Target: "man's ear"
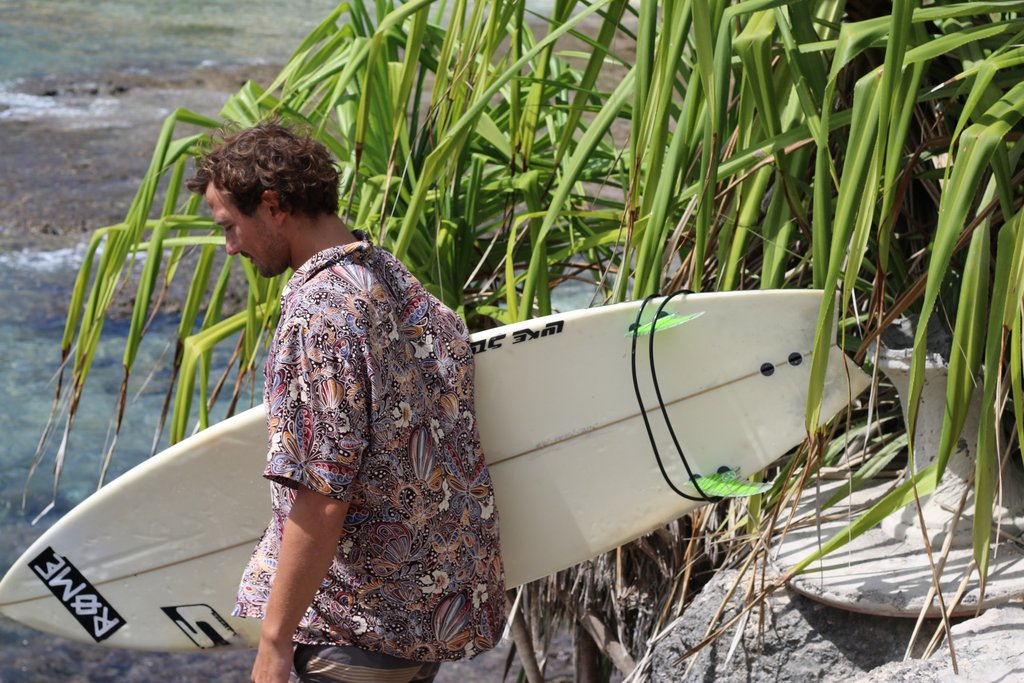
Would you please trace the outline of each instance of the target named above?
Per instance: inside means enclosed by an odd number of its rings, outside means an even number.
[[[272,218],[279,221],[285,217],[286,213],[283,209],[281,203],[280,198],[277,192],[273,190],[264,190],[261,195],[261,201],[268,209]]]

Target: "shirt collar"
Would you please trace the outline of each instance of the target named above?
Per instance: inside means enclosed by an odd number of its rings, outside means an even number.
[[[293,290],[301,287],[321,271],[344,260],[356,263],[366,263],[373,254],[373,244],[368,234],[360,230],[353,230],[356,241],[327,248],[315,254],[294,272],[282,291],[282,297],[286,297]]]

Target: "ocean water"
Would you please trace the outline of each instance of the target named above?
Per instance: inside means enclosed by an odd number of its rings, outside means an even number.
[[[67,454],[54,499],[55,457],[64,429],[70,372],[64,373],[65,400],[55,405],[54,398],[59,374],[66,307],[75,275],[84,257],[84,245],[52,249],[27,247],[0,252],[0,306],[4,306],[3,322],[0,326],[0,395],[5,399],[0,421],[0,523],[7,527],[29,525],[29,536],[43,529],[96,489],[112,432],[114,408],[120,394],[123,374],[123,353],[128,321],[113,319],[104,326],[104,340],[91,367],[84,395],[68,445]],[[170,378],[167,362],[173,354],[177,321],[167,314],[156,319],[137,359],[137,368],[128,385],[129,411],[105,480],[109,481],[150,455],[157,432],[159,415]],[[56,405],[55,428],[42,449],[39,467],[30,481],[28,476],[46,423]],[[19,549],[0,542],[0,569],[14,560]],[[53,509],[36,521],[53,501]]]
[[[158,71],[174,65],[194,65],[204,63],[280,62],[288,56],[302,37],[339,4],[333,0],[176,0],[162,3],[145,0],[3,0],[0,4],[0,81],[54,74],[91,74],[108,70]]]
[[[25,81],[55,76],[83,80],[114,72],[157,75],[176,68],[223,64],[284,63],[301,39],[337,6],[336,0],[178,0],[162,3],[143,0],[1,0],[0,5],[0,120],[24,120],[39,116],[59,117],[86,128],[92,119],[124,114],[112,98],[89,98],[82,103],[22,92]]]

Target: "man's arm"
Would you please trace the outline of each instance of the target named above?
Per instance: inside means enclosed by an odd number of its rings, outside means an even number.
[[[253,683],[286,683],[292,668],[293,651],[292,638],[300,620],[308,608],[336,553],[349,504],[300,487],[286,521],[274,580],[266,608],[257,654],[252,673]]]

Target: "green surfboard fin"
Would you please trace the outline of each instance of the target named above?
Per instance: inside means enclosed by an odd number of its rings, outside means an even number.
[[[737,470],[724,468],[715,474],[696,477],[696,484],[705,495],[719,497],[749,497],[769,490],[772,486],[771,482],[758,483],[745,480],[740,477]],[[691,482],[690,487],[696,490]]]
[[[663,311],[659,317],[655,320],[650,322],[644,323],[637,327],[635,323],[630,325],[626,336],[644,336],[656,331],[661,331],[678,326],[697,318],[703,315],[703,311],[689,314],[678,314],[668,313]]]

